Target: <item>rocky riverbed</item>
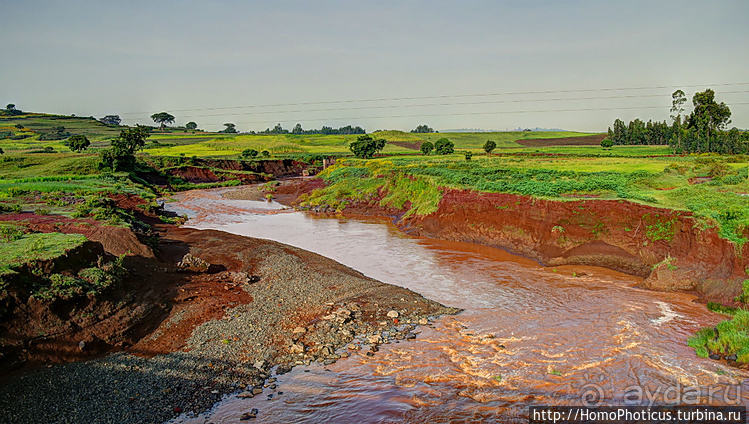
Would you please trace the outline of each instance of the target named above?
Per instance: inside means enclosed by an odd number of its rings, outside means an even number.
[[[376,352],[378,344],[417,337],[418,325],[426,325],[437,315],[457,312],[405,289],[376,281],[325,257],[279,243],[208,230],[203,231],[167,226],[161,228],[162,242],[156,252],[157,266],[132,270],[139,278],[156,283],[179,275],[178,282],[163,290],[161,301],[168,312],[150,333],[125,350],[91,361],[44,367],[5,379],[0,386],[0,414],[7,423],[65,422],[138,423],[164,422],[186,412],[197,413],[208,409],[226,394],[239,392],[244,396],[252,396],[272,387],[274,375],[288,371],[291,367],[315,362],[328,363],[356,351]]]

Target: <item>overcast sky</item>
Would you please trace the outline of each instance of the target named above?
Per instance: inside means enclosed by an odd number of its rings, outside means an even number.
[[[733,112],[733,125],[749,129],[749,103],[749,83],[749,1],[438,1],[208,1],[0,0],[0,104],[14,103],[22,110],[101,117],[106,114],[119,114],[125,123],[149,123],[152,112],[167,111],[176,116],[178,125],[194,120],[202,129],[217,130],[226,122],[235,122],[240,131],[261,130],[279,123],[288,129],[298,122],[305,127],[359,125],[367,129],[411,129],[423,122],[437,129],[476,128],[505,130],[520,127],[540,127],[603,132],[615,118],[667,119],[672,93],[679,86],[690,96],[711,86]],[[609,88],[665,87],[615,91]],[[409,100],[359,101],[405,98]]]

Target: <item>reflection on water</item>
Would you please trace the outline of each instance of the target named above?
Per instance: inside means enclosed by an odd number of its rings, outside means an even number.
[[[528,405],[622,404],[625,400],[641,404],[671,402],[688,391],[694,399],[695,387],[701,391],[700,403],[749,404],[749,388],[743,385],[748,374],[713,361],[696,358],[685,339],[701,326],[718,323],[721,317],[692,302],[694,296],[678,293],[658,293],[634,288],[641,279],[601,268],[580,266],[544,268],[533,261],[480,245],[407,237],[386,221],[320,218],[288,210],[276,203],[222,199],[217,190],[183,193],[167,208],[191,215],[189,225],[279,241],[327,256],[381,281],[406,287],[441,303],[466,309],[461,315],[439,318],[432,327],[422,327],[417,340],[383,345],[373,358],[359,352],[330,366],[300,367],[279,378],[277,390],[251,399],[228,398],[210,413],[199,417],[184,417],[177,422],[234,422],[250,408],[258,408],[260,422],[510,422],[527,420]]]

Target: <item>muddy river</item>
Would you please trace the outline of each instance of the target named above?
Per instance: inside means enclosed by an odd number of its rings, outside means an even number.
[[[685,340],[699,328],[722,320],[686,294],[653,292],[636,288],[641,279],[597,267],[575,266],[543,267],[533,261],[496,249],[472,244],[408,237],[386,220],[322,218],[290,210],[275,202],[223,199],[222,189],[181,193],[167,208],[189,216],[188,226],[275,240],[324,255],[381,281],[402,286],[444,304],[466,310],[459,315],[439,318],[432,326],[422,326],[417,339],[383,345],[372,358],[360,351],[332,365],[300,366],[278,378],[276,389],[251,399],[226,398],[210,412],[197,417],[181,417],[176,423],[235,423],[242,414],[256,407],[259,411],[257,422],[346,422],[369,423],[394,422],[527,422],[529,405],[597,405],[698,403],[703,404],[749,404],[749,375],[719,362],[697,358]]]

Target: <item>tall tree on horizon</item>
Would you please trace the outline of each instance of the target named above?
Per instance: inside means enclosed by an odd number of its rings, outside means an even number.
[[[167,112],[160,112],[154,114],[150,116],[153,121],[160,124],[160,128],[163,129],[165,128],[166,124],[170,124],[175,121],[175,117]]]

